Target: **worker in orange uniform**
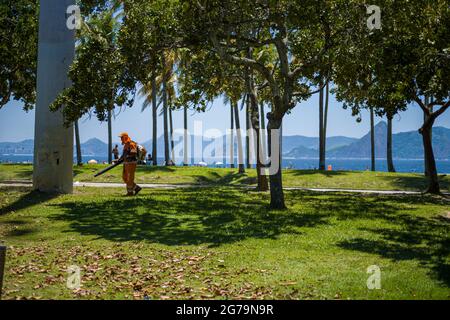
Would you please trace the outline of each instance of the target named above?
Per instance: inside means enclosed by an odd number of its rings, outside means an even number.
[[[136,195],[143,189],[134,182],[135,178],[135,173],[137,165],[138,149],[136,142],[132,141],[128,134],[129,133],[124,132],[119,135],[123,146],[123,151],[122,158],[124,163],[123,170],[123,180],[126,185],[127,189],[127,196],[131,196]]]

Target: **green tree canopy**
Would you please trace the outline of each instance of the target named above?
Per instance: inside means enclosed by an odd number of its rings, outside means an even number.
[[[35,88],[36,82],[37,56],[38,32],[38,1],[34,0],[2,0],[0,3],[0,108],[13,99],[24,104],[24,109],[28,110],[34,107],[36,96],[36,92]]]

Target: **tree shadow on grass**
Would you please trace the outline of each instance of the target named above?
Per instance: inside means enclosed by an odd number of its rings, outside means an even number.
[[[61,209],[51,218],[70,222],[70,232],[78,232],[83,235],[92,235],[114,241],[144,241],[155,242],[168,245],[201,245],[218,246],[223,244],[236,242],[249,238],[274,239],[282,233],[298,233],[298,227],[312,227],[327,223],[321,214],[307,213],[289,210],[285,211],[272,211],[267,208],[267,200],[264,196],[260,197],[245,197],[243,192],[224,190],[217,190],[209,189],[202,191],[190,189],[184,189],[175,191],[157,190],[154,194],[158,196],[158,201],[151,196],[147,197],[115,199],[90,202],[80,201],[67,202],[54,205]]]
[[[216,172],[211,172],[209,177],[200,175],[194,176],[196,183],[206,185],[249,185],[254,184],[258,181],[256,177],[248,177],[246,173],[230,172],[226,173],[225,175],[221,175]]]
[[[428,179],[423,175],[418,174],[413,176],[411,175],[406,176],[404,175],[398,175],[390,177],[383,177],[383,179],[388,179],[395,187],[395,189],[402,190],[424,191],[428,185]],[[450,179],[447,177],[443,177],[442,175],[438,175],[439,177],[439,181],[442,192],[450,192]]]
[[[300,234],[308,228],[335,224],[342,220],[360,220],[363,226],[358,230],[373,233],[375,237],[356,238],[339,242],[335,245],[344,249],[374,254],[396,261],[415,260],[419,262],[446,285],[450,286],[448,257],[450,253],[450,223],[431,217],[424,217],[415,212],[421,205],[436,204],[447,205],[446,199],[416,196],[377,196],[336,193],[320,194],[295,190],[286,192],[287,202],[291,209],[284,211],[272,211],[267,208],[268,194],[252,194],[251,198],[248,191],[207,188],[208,189],[158,190],[152,191],[152,195],[133,198],[82,200],[53,204],[59,210],[49,218],[61,221],[68,221],[70,228],[66,231],[113,241],[145,241],[170,245],[207,245],[213,247],[248,239],[276,239],[282,234]],[[377,227],[377,221],[387,223],[386,227]]]
[[[19,197],[19,198],[10,204],[4,207],[0,208],[0,216],[13,212],[21,210],[26,209],[35,205],[41,204],[59,196],[59,194],[55,193],[44,193],[37,191],[28,191],[28,192]],[[17,188],[20,189],[22,188]]]
[[[169,172],[169,173],[177,171],[176,170],[176,168],[172,166],[156,166],[138,165],[136,171],[140,173],[148,173],[165,172]]]
[[[422,267],[429,269],[434,276],[442,283],[450,288],[450,224],[447,220],[437,217],[423,217],[411,214],[411,208],[405,208],[397,212],[387,211],[383,205],[383,210],[378,212],[378,218],[390,222],[395,228],[360,228],[359,230],[372,233],[378,237],[378,240],[361,238],[357,238],[340,242],[338,246],[344,249],[374,254],[390,259],[393,261],[414,260],[418,261]],[[407,196],[400,199],[399,203],[416,204],[435,204],[438,202],[442,204],[449,204],[445,199],[439,199],[428,197],[415,197]],[[383,202],[379,200],[379,205]]]
[[[338,171],[318,170],[285,170],[287,171],[283,171],[283,173],[291,175],[298,176],[314,175],[318,174],[331,178],[335,176],[345,175],[349,173],[351,173],[351,171]]]

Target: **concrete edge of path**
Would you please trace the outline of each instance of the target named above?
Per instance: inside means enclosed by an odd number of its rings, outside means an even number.
[[[423,193],[419,191],[393,190],[378,190],[356,189],[344,189],[322,188],[289,187],[285,187],[284,190],[294,190],[318,192],[326,193],[329,192],[339,192],[354,193],[373,194],[400,195],[420,195]],[[214,185],[176,184],[139,184],[142,188],[151,189],[169,189],[192,188],[201,188],[214,187]],[[126,186],[121,183],[107,183],[85,182],[74,182],[74,187],[113,188],[122,188]],[[32,187],[32,181],[5,181],[0,183],[0,187]],[[255,187],[247,186],[231,186],[229,187],[248,189],[252,189]],[[450,195],[450,192],[443,192],[442,195]]]

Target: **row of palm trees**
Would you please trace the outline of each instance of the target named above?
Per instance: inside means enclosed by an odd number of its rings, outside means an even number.
[[[163,125],[164,135],[165,164],[171,163],[175,164],[174,141],[173,135],[174,131],[173,120],[173,104],[175,97],[175,91],[176,75],[172,72],[175,61],[174,56],[169,55],[167,60],[169,67],[164,74],[153,76],[148,84],[144,84],[139,91],[140,96],[144,97],[141,113],[152,106],[152,164],[157,166],[157,118],[162,115],[164,119]],[[229,160],[231,168],[235,168],[234,159],[234,133],[236,129],[236,139],[239,173],[244,173],[246,168],[251,168],[250,161],[250,136],[246,135],[246,160],[244,165],[244,155],[239,110],[243,110],[246,103],[246,132],[252,127],[249,119],[248,100],[246,95],[243,100],[240,109],[237,102],[233,102],[229,97],[225,96],[224,105],[230,105],[230,126],[231,132],[229,150]],[[329,83],[320,91],[319,100],[319,170],[325,170],[326,129],[327,131],[329,99]],[[389,172],[395,172],[392,154],[392,125],[393,115],[387,114],[387,167]],[[371,170],[375,172],[375,140],[374,123],[375,113],[372,107],[370,113],[371,157]],[[108,130],[108,163],[112,163],[112,123],[113,113],[110,109],[107,116]],[[79,124],[77,120],[74,124],[75,132],[77,165],[83,165],[80,140]],[[183,109],[184,137],[183,151],[188,149],[188,109],[186,105]],[[266,130],[264,105],[263,101],[260,105],[260,125],[263,132]],[[261,137],[264,155],[268,149],[264,133]],[[189,162],[188,153],[184,151],[183,165],[187,166]],[[163,105],[162,112],[157,113],[162,103]],[[158,96],[163,97],[158,102]]]

